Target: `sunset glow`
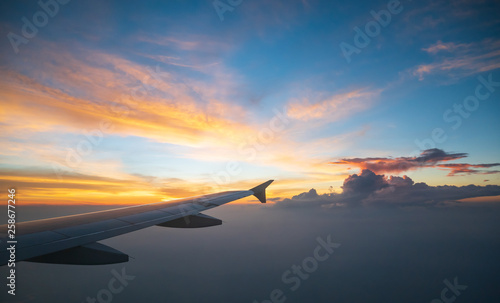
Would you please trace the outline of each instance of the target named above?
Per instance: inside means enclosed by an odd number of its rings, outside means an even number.
[[[77,204],[116,204],[143,203],[232,188],[249,188],[263,180],[277,179],[269,194],[277,200],[288,198],[314,188],[320,193],[341,192],[344,179],[365,169],[389,176],[409,176],[416,181],[433,185],[499,185],[499,86],[499,82],[500,39],[487,30],[467,31],[468,22],[479,28],[488,29],[488,18],[479,21],[469,16],[485,12],[471,2],[460,6],[440,3],[436,9],[448,12],[441,17],[429,16],[427,7],[417,2],[368,4],[360,11],[349,5],[338,5],[336,17],[323,15],[325,8],[335,5],[313,1],[293,1],[286,4],[268,3],[265,11],[246,1],[233,12],[225,12],[223,23],[217,9],[173,1],[131,15],[134,6],[121,6],[123,14],[110,18],[103,13],[117,10],[112,4],[99,3],[98,8],[75,2],[61,5],[59,13],[26,44],[13,39],[11,33],[22,35],[22,16],[32,14],[41,8],[12,6],[10,16],[4,19],[1,33],[5,38],[1,50],[2,58],[0,84],[2,142],[0,179],[3,187],[17,186],[22,203]],[[364,46],[355,35],[383,9],[393,12],[390,22]],[[434,148],[446,154],[462,154],[457,158],[415,163],[422,153]],[[448,30],[446,38],[432,33]],[[129,24],[141,21],[144,26],[136,28]],[[479,93],[480,98],[466,99]]]

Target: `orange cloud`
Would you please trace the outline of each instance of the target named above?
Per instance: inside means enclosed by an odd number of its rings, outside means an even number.
[[[334,162],[330,162],[330,164],[334,164],[351,165],[359,168],[363,170],[367,169],[376,173],[400,173],[426,167],[436,167],[451,170],[447,176],[454,176],[462,174],[489,174],[500,173],[500,171],[488,171],[472,169],[473,168],[488,168],[498,166],[500,166],[500,163],[483,164],[449,163],[442,164],[440,163],[459,159],[467,157],[467,153],[447,153],[442,150],[434,148],[423,151],[420,156],[414,157],[407,157],[389,158],[385,157],[363,158],[355,158],[343,159]]]
[[[442,150],[434,148],[423,151],[420,156],[412,157],[400,157],[396,158],[380,157],[358,158],[347,158],[332,162],[329,164],[334,164],[351,165],[359,168],[362,170],[369,170],[376,173],[384,173],[388,172],[399,173],[411,170],[415,170],[424,167],[435,167],[437,163],[449,161],[467,157],[467,153],[447,153]]]
[[[161,178],[138,175],[129,175],[122,178],[114,178],[74,173],[67,173],[63,179],[57,179],[51,170],[35,168],[27,169],[5,169],[0,172],[0,189],[17,188],[19,204],[144,204],[180,198],[191,197],[223,190],[215,184],[191,181],[175,178]],[[235,182],[230,186],[234,189],[245,189],[253,187],[263,180],[247,180],[243,182]]]
[[[259,134],[265,129],[269,129],[269,122],[254,114],[251,109],[232,101],[240,91],[240,78],[221,64],[196,67],[206,77],[203,81],[171,71],[158,70],[114,55],[80,49],[77,53],[58,49],[57,45],[39,41],[44,47],[35,54],[26,51],[23,56],[37,56],[21,73],[19,68],[6,69],[0,76],[0,97],[3,103],[0,112],[4,132],[0,140],[6,147],[1,153],[8,162],[4,167],[17,167],[1,178],[4,186],[16,184],[26,192],[25,199],[31,203],[136,203],[188,196],[218,190],[215,182],[187,181],[151,182],[141,177],[127,173],[126,163],[107,157],[85,158],[85,163],[76,169],[64,168],[64,177],[60,181],[52,169],[53,163],[64,163],[69,143],[61,139],[68,137],[75,141],[86,132],[102,129],[105,134],[123,137],[134,136],[185,147],[181,156],[190,159],[225,162],[231,160],[280,169],[290,181],[289,189],[282,188],[281,192],[296,191],[305,184],[331,181],[332,169],[324,165],[327,157],[297,141],[294,134],[298,129],[303,129],[309,119],[321,120],[314,105],[310,104],[309,116],[297,117],[280,132],[274,133],[272,139],[259,143]],[[321,102],[333,116],[337,114],[348,115],[369,106],[362,101],[377,93],[364,90],[358,90],[326,98]],[[256,158],[251,160],[238,149],[243,144],[252,145],[256,139],[261,146],[256,152]],[[249,188],[263,180],[244,182],[235,177],[225,188]],[[298,115],[303,105],[292,103],[288,115]],[[44,174],[32,172],[32,167],[43,167]],[[331,138],[332,151],[337,145],[335,138]],[[147,201],[137,201],[134,196],[144,197]],[[167,42],[177,44],[172,39]]]
[[[2,119],[9,125],[18,130],[32,126],[45,130],[61,130],[60,126],[65,125],[65,131],[79,132],[83,129],[96,129],[102,121],[110,121],[113,126],[111,133],[122,135],[134,135],[153,139],[158,141],[191,146],[203,144],[211,144],[224,145],[228,138],[246,137],[252,130],[252,126],[245,123],[246,110],[240,106],[218,98],[216,94],[216,88],[223,92],[228,84],[218,74],[215,80],[222,83],[203,83],[187,79],[179,81],[177,76],[165,72],[153,79],[147,68],[123,59],[104,54],[89,54],[93,61],[89,62],[58,53],[59,61],[53,57],[43,61],[42,66],[34,68],[33,76],[23,75],[14,71],[8,71],[0,77],[1,97],[7,105],[2,108]],[[65,91],[45,84],[47,80],[65,88]],[[39,70],[44,70],[45,75],[39,79]]]

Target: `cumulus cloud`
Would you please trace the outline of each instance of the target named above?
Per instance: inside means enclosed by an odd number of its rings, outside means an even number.
[[[415,183],[412,179],[407,176],[391,176],[379,175],[368,169],[364,169],[359,175],[355,174],[351,175],[345,179],[342,187],[343,192],[339,194],[333,193],[319,195],[315,189],[302,193],[291,198],[287,198],[276,203],[277,207],[298,206],[321,206],[325,207],[346,206],[431,206],[444,205],[450,202],[456,202],[462,199],[486,196],[495,196],[500,195],[500,186],[495,185],[479,186],[475,185],[459,186],[461,187],[448,185],[440,186],[430,186],[423,182]]]
[[[489,171],[474,169],[471,168],[488,168],[500,165],[500,163],[480,164],[457,163],[455,164],[440,164],[444,162],[455,160],[467,157],[468,153],[449,153],[437,148],[424,150],[419,156],[413,157],[396,157],[398,158],[384,157],[354,158],[345,158],[338,161],[332,162],[330,164],[352,165],[361,169],[367,169],[377,173],[400,173],[425,167],[437,167],[450,170],[449,176],[453,176],[461,174],[488,174],[497,173],[500,171]]]

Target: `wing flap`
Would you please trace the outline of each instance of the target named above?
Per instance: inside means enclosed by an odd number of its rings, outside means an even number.
[[[200,228],[220,225],[222,224],[222,220],[200,213],[196,215],[190,215],[179,218],[158,224],[157,226],[177,228]]]

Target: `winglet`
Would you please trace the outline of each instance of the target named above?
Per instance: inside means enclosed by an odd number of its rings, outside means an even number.
[[[275,180],[270,180],[257,186],[251,189],[250,190],[254,192],[254,196],[259,199],[260,202],[262,203],[266,203],[266,194],[265,192],[266,188]]]

